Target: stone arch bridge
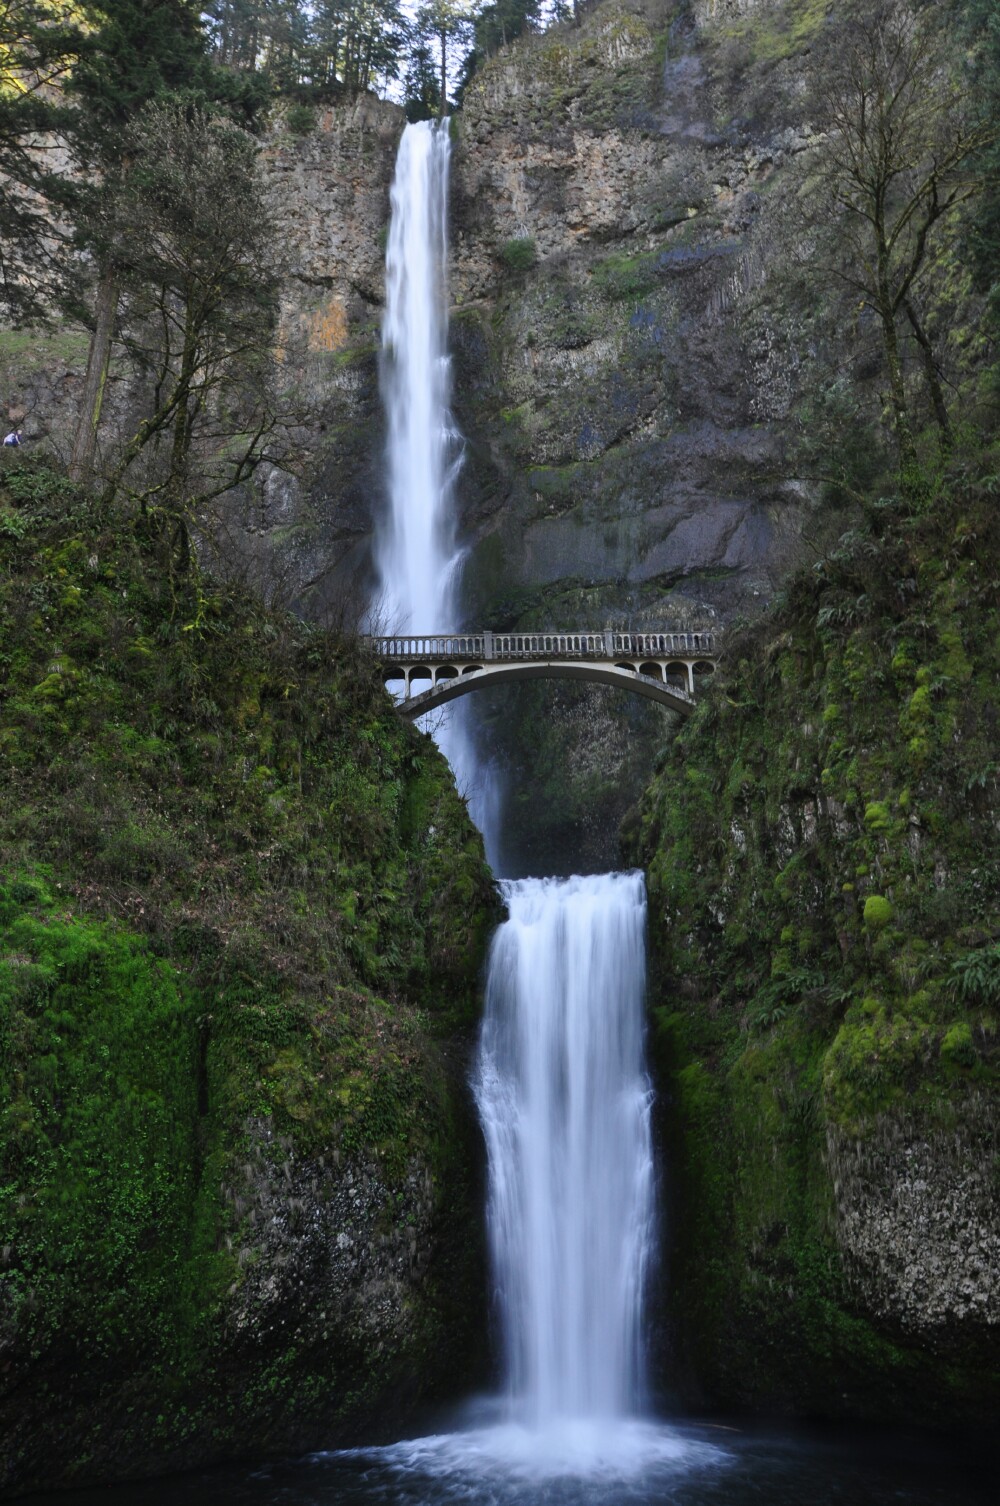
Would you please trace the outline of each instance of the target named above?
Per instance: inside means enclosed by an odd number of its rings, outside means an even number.
[[[686,716],[693,712],[697,680],[714,672],[718,658],[717,637],[712,632],[621,632],[609,629],[601,631],[503,633],[486,631],[455,634],[369,637],[366,641],[381,665],[386,685],[404,691],[397,709],[412,720],[473,690],[492,684],[544,677],[562,677],[612,685],[656,701]]]

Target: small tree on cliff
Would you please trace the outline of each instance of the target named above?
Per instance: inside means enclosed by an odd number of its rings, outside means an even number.
[[[970,117],[959,83],[948,66],[927,12],[917,16],[900,0],[881,0],[877,3],[854,8],[813,57],[814,86],[827,137],[822,152],[821,188],[837,219],[843,258],[835,271],[877,315],[882,335],[896,438],[904,480],[916,474],[917,458],[905,381],[900,328],[905,320],[917,342],[943,446],[951,444],[951,427],[931,340],[918,311],[919,294],[946,247],[957,208],[981,186],[969,164],[986,139],[987,128]]]

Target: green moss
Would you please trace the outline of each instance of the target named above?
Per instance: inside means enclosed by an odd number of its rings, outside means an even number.
[[[891,902],[881,895],[871,895],[865,901],[863,915],[865,924],[871,931],[878,931],[884,929],[889,923],[893,916],[893,908]]]
[[[657,1059],[673,1106],[665,1111],[682,1206],[672,1223],[671,1308],[681,1350],[714,1400],[879,1417],[986,1416],[996,1394],[981,1379],[997,1372],[986,1337],[956,1336],[946,1374],[926,1345],[891,1328],[866,1302],[843,1263],[828,1148],[830,1137],[846,1137],[861,1157],[889,1122],[917,1138],[965,1113],[989,1124],[999,1098],[995,1021],[1000,998],[1000,842],[995,821],[999,585],[983,562],[1000,552],[989,461],[982,481],[958,471],[934,515],[897,513],[874,537],[859,530],[807,574],[793,579],[771,615],[728,636],[726,671],[670,747],[633,823],[632,856],[647,864],[656,1000],[675,999],[668,1033],[656,1028]],[[895,584],[902,578],[920,583],[902,607]],[[868,602],[864,617],[838,611],[843,600]]]
[[[755,64],[770,64],[798,55],[813,43],[829,12],[829,7],[825,0],[778,0],[777,4],[756,7],[748,16],[722,20],[714,30],[714,38],[737,51],[745,67],[750,60]]]
[[[35,461],[0,470],[0,515],[17,521],[0,534],[0,872],[0,1250],[0,1305],[9,1360],[25,1376],[37,1418],[26,1432],[15,1401],[11,1465],[39,1483],[100,1457],[178,1463],[175,1442],[189,1437],[196,1458],[280,1439],[288,1416],[243,1410],[280,1378],[282,1409],[329,1426],[386,1389],[429,1385],[463,1330],[447,1290],[431,1274],[396,1355],[366,1351],[342,1314],[324,1346],[313,1332],[243,1329],[236,1387],[226,1323],[263,1246],[243,1204],[256,1187],[335,1159],[371,1167],[405,1211],[412,1168],[466,1208],[465,1133],[447,1056],[474,1019],[482,954],[499,908],[480,842],[435,745],[399,719],[361,645],[268,611],[237,587],[165,568],[159,536],[138,519],[106,511]],[[455,1289],[469,1277],[455,1256]]]
[[[4,367],[15,374],[23,367],[36,370],[40,367],[58,364],[82,366],[86,363],[89,339],[86,332],[63,328],[58,330],[38,329],[0,330],[0,370]]]
[[[632,299],[652,290],[657,284],[657,252],[635,254],[617,253],[602,259],[594,265],[592,276],[596,288],[606,297],[613,299]]]
[[[285,116],[285,123],[289,131],[295,136],[304,136],[313,132],[317,124],[317,111],[314,106],[300,103],[294,103],[288,106]]]
[[[529,237],[510,239],[499,248],[498,257],[512,272],[526,272],[534,266],[537,258],[537,251],[535,241]]]

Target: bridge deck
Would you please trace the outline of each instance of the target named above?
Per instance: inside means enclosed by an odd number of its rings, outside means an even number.
[[[365,640],[383,666],[386,681],[404,681],[405,693],[397,706],[402,715],[415,718],[485,685],[541,677],[573,678],[611,685],[654,700],[686,716],[694,709],[695,676],[714,670],[717,658],[715,634],[708,632],[621,632],[610,629],[599,631],[500,633],[489,631],[448,634],[374,636]]]
[[[435,661],[462,662],[497,662],[554,658],[562,660],[576,658],[604,661],[636,657],[647,659],[694,658],[714,662],[717,656],[716,635],[711,632],[645,632],[634,633],[604,630],[597,632],[588,631],[507,633],[484,631],[449,634],[372,636],[366,640],[376,656],[384,663]]]

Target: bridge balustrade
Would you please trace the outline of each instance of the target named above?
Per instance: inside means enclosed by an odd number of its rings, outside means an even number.
[[[480,660],[489,662],[550,657],[609,659],[624,657],[648,658],[681,655],[715,656],[715,635],[710,632],[633,633],[606,630],[599,632],[522,632],[516,633],[478,632],[450,635],[410,635],[372,636],[366,640],[379,658],[392,661],[443,660]]]

